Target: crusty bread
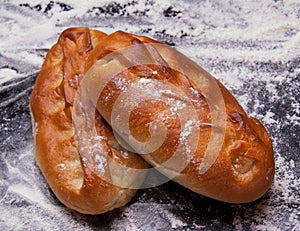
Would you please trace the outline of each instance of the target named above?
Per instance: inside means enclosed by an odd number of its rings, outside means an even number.
[[[184,186],[200,194],[219,200],[232,203],[250,202],[262,196],[271,185],[274,175],[274,159],[271,141],[265,128],[259,121],[247,115],[237,101],[223,85],[208,73],[178,52],[152,39],[119,31],[109,35],[86,28],[70,28],[62,33],[57,43],[51,49],[47,55],[33,90],[30,100],[33,122],[36,158],[42,172],[57,198],[67,206],[82,213],[97,214],[122,206],[130,200],[144,180],[147,162],[165,175]],[[92,119],[95,127],[94,132],[85,127],[89,119],[80,109],[76,103],[79,90],[82,86],[86,87],[87,100],[97,111]],[[117,134],[123,139],[117,138],[119,142],[114,138]],[[91,150],[91,139],[95,147]],[[133,151],[140,154],[143,158],[133,153]]]
[[[87,86],[91,99],[96,105],[99,112],[105,119],[122,137],[126,141],[139,152],[146,161],[153,166],[158,167],[160,171],[182,185],[200,194],[219,200],[232,203],[243,203],[255,200],[263,195],[271,185],[274,175],[274,159],[271,141],[265,127],[256,119],[248,116],[230,92],[218,81],[200,67],[194,67],[192,62],[185,60],[183,56],[171,50],[158,49],[154,46],[159,42],[147,38],[118,31],[102,39],[89,55],[86,66]],[[148,152],[140,149],[129,142],[134,138],[136,143],[141,144],[146,143],[153,138],[150,130],[155,128],[151,125],[153,121],[158,124],[162,124],[167,129],[161,146]],[[188,99],[195,110],[197,120],[183,127],[180,121],[180,115],[169,108],[166,102],[178,102],[177,109],[186,105]],[[156,88],[158,82],[168,84],[173,86],[186,96],[180,97],[173,92],[169,92],[166,101],[158,99],[164,95],[158,93],[161,89]],[[118,110],[121,117],[131,110],[127,120],[118,124],[113,121],[116,104],[120,104],[119,98],[131,89],[135,89],[122,100]],[[147,43],[151,43],[142,55],[130,51],[125,54],[121,51],[129,47]],[[104,72],[115,68],[122,71],[116,73],[102,86]],[[153,63],[139,65],[138,57],[143,58],[143,54],[152,56]],[[182,149],[173,165],[163,165],[177,153],[180,144]],[[189,67],[184,67],[190,63],[190,69],[196,69],[196,74],[191,71],[193,78],[171,67],[189,71]],[[190,134],[192,129],[199,131],[197,142]],[[199,82],[197,78],[209,80],[212,84]],[[150,99],[142,98],[137,94],[149,94]],[[116,53],[103,61],[102,59],[112,52]],[[156,101],[151,98],[155,93],[159,96]],[[196,146],[191,156],[187,156],[191,151],[192,146]],[[133,108],[129,108],[135,101],[140,101]],[[213,152],[217,153],[214,159],[209,159]],[[123,132],[128,123],[129,131]],[[219,105],[210,105],[215,101]],[[183,169],[181,163],[186,162]],[[185,113],[184,107],[181,112]]]
[[[99,114],[95,114],[95,124],[97,135],[95,139],[97,148],[101,149],[99,154],[89,153],[80,153],[74,137],[74,131],[72,118],[74,98],[84,73],[86,60],[89,54],[99,42],[107,35],[103,33],[85,28],[70,28],[63,32],[57,42],[48,53],[31,95],[30,104],[33,122],[35,145],[36,160],[42,172],[54,193],[65,206],[83,213],[98,214],[125,205],[135,194],[136,188],[124,188],[114,184],[101,176],[97,169],[110,178],[111,170],[104,157],[109,157],[124,167],[147,169],[147,163],[137,155],[128,152],[118,145],[111,129]],[[141,185],[146,175],[138,175],[124,176],[120,180],[125,181],[127,185]]]

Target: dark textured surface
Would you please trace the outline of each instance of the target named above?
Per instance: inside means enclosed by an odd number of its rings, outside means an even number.
[[[299,159],[300,111],[300,30],[300,4],[296,1],[272,1],[233,3],[202,1],[163,1],[159,3],[152,1],[124,1],[120,3],[105,1],[100,3],[96,1],[84,4],[70,1],[5,1],[0,4],[0,21],[2,25],[0,31],[0,141],[0,230],[186,230],[300,230]],[[245,108],[248,113],[260,119],[268,129],[273,140],[276,163],[276,174],[274,183],[266,195],[257,201],[246,205],[232,205],[205,198],[171,182],[156,188],[140,190],[134,198],[127,206],[99,216],[81,215],[66,208],[55,198],[36,165],[34,158],[30,115],[28,105],[30,92],[47,51],[56,40],[60,31],[71,26],[87,26],[110,32],[120,29],[153,37],[179,49],[197,62],[223,82]]]

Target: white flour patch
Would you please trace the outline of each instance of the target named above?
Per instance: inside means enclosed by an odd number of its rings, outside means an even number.
[[[7,82],[6,81],[14,79],[18,77],[22,77],[22,75],[18,74],[16,70],[11,69],[7,68],[1,68],[0,71],[0,84],[3,83]]]

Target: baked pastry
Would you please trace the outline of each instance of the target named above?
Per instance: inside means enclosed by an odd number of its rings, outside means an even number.
[[[86,63],[85,85],[92,102],[99,112],[131,149],[138,153],[150,164],[162,173],[180,184],[200,194],[219,200],[232,203],[243,203],[255,200],[263,195],[271,185],[274,175],[274,159],[271,140],[264,126],[256,119],[248,116],[233,96],[219,81],[183,55],[175,50],[158,42],[148,38],[119,31],[104,37],[90,53]]]
[[[130,200],[138,188],[152,186],[154,184],[142,184],[147,171],[147,161],[156,170],[184,186],[200,194],[219,200],[232,203],[241,203],[253,201],[263,195],[271,185],[274,175],[274,160],[271,140],[266,130],[259,121],[247,115],[237,101],[221,83],[196,64],[174,49],[152,39],[119,31],[109,35],[86,28],[70,28],[63,32],[58,41],[48,53],[33,90],[30,100],[33,122],[36,158],[42,172],[58,199],[67,206],[82,213],[97,214],[122,206]],[[155,183],[162,184],[164,180]],[[139,153],[140,157],[132,152]]]
[[[108,35],[104,33],[86,28],[71,28],[64,31],[59,38],[58,42],[50,49],[43,64],[30,98],[30,104],[32,115],[35,145],[36,160],[42,172],[54,193],[60,201],[68,207],[82,213],[97,214],[125,205],[135,194],[137,189],[143,182],[146,174],[121,174],[117,180],[123,183],[124,188],[112,183],[113,170],[108,162],[112,161],[132,169],[147,169],[147,163],[140,157],[127,151],[116,142],[111,129],[98,113],[94,113],[95,129],[93,134],[84,127],[85,123],[84,118],[78,118],[77,127],[74,128],[74,99],[84,73],[86,61],[90,53],[99,42]],[[80,125],[84,128],[79,136],[75,137],[76,129],[80,129]],[[88,148],[83,147],[83,142]]]

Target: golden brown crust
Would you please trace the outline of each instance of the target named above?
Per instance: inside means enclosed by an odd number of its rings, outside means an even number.
[[[82,156],[80,155],[74,139],[74,131],[72,123],[72,114],[74,97],[84,73],[85,63],[89,54],[93,49],[102,39],[106,37],[106,34],[96,31],[91,31],[87,28],[70,28],[62,33],[57,43],[51,49],[48,53],[31,95],[30,102],[33,120],[35,144],[35,150],[37,162],[51,188],[60,201],[69,207],[82,213],[97,214],[125,205],[134,195],[137,190],[118,187],[102,179],[91,167],[85,164]],[[125,166],[129,166],[133,168],[145,168],[148,166],[141,158],[134,154],[123,157],[118,151],[119,147],[112,147],[110,143],[116,143],[111,129],[100,116],[96,114],[96,122],[97,134],[105,139],[99,141],[103,151],[113,159]],[[128,182],[137,181],[142,182],[144,176],[134,177],[130,179],[123,178]],[[106,173],[110,174],[106,167],[105,169]]]
[[[100,115],[96,112],[95,119],[95,125],[98,135],[105,138],[99,141],[103,152],[118,163],[131,168],[146,168],[147,164],[134,154],[124,157],[122,154],[123,150],[117,142],[110,127],[104,120],[111,124],[112,110],[118,98],[124,91],[122,87],[127,87],[133,85],[137,85],[140,80],[159,81],[172,84],[182,91],[189,99],[196,111],[197,118],[201,123],[192,125],[200,127],[200,138],[197,143],[196,150],[188,164],[173,180],[200,194],[223,201],[234,203],[240,203],[252,201],[263,195],[270,186],[274,176],[274,160],[271,140],[266,130],[258,120],[248,117],[237,101],[221,83],[217,82],[225,103],[226,123],[224,138],[217,159],[209,169],[202,174],[199,170],[213,131],[212,116],[207,98],[192,80],[184,74],[173,69],[168,66],[169,59],[164,59],[166,66],[159,66],[152,64],[131,67],[115,75],[98,96],[99,78],[90,78],[87,82],[91,99],[95,102]],[[98,60],[111,53],[135,44],[154,43],[159,43],[149,38],[119,31],[109,35],[86,28],[72,28],[63,32],[58,41],[48,53],[32,93],[30,101],[34,125],[35,148],[37,162],[54,193],[65,205],[82,213],[96,214],[101,213],[126,204],[137,190],[123,188],[113,185],[100,177],[91,165],[86,165],[84,157],[80,155],[75,141],[72,115],[74,98],[84,74],[88,72]],[[142,156],[147,162],[154,166],[159,166],[172,157],[180,143],[182,128],[178,117],[164,102],[145,100],[132,110],[128,121],[132,136],[141,142],[145,142],[150,138],[149,128],[152,121],[162,122],[168,129],[162,145],[152,153]],[[141,182],[144,176],[134,176],[125,174],[122,180],[130,182]],[[104,168],[106,175],[110,176],[113,169]],[[199,75],[210,76],[207,72],[201,70]],[[181,158],[185,159],[186,153],[182,152]],[[115,83],[123,83],[125,86],[119,86]]]
[[[97,108],[101,115],[111,124],[112,110],[118,98],[123,92],[122,88],[117,83],[123,82],[125,88],[137,84],[142,79],[166,81],[175,85],[185,93],[191,100],[201,123],[201,135],[197,145],[197,149],[188,165],[174,180],[184,186],[200,194],[223,201],[234,203],[250,202],[262,196],[271,185],[274,175],[274,159],[271,141],[265,128],[258,120],[248,117],[237,101],[223,85],[217,81],[219,87],[225,103],[226,123],[224,138],[220,152],[214,164],[204,173],[200,173],[199,169],[212,134],[212,120],[207,100],[191,79],[184,75],[167,67],[152,65],[131,67],[130,68],[114,76],[104,88],[98,100],[97,98],[97,88],[99,79],[90,79],[89,87],[91,98],[97,102]],[[179,143],[181,129],[179,119],[162,103],[144,101],[131,112],[129,122],[132,136],[143,142],[149,139],[149,125],[151,121],[161,121],[168,129],[166,137],[162,146],[151,154],[143,155],[144,159],[153,166],[158,166],[172,157]],[[101,40],[98,45],[91,53],[87,61],[86,70],[90,69],[95,63],[109,53],[136,44],[157,41],[119,31],[108,36]],[[203,70],[199,73],[204,76],[208,76],[208,73]],[[163,120],[159,117],[162,113],[167,120]],[[131,98],[132,102],[137,99]]]

